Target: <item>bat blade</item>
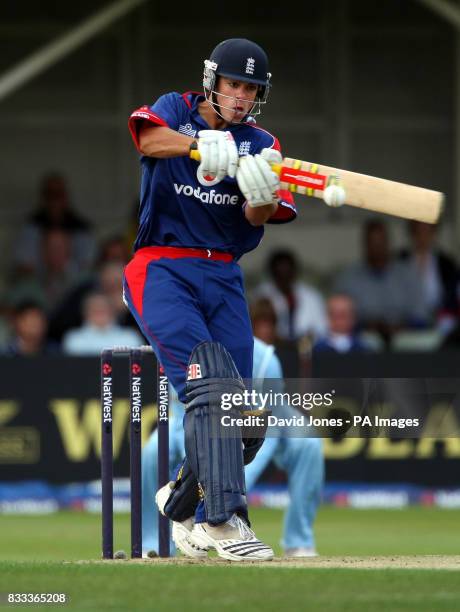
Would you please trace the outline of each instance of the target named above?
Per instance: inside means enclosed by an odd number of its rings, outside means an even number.
[[[444,205],[444,193],[394,181],[379,178],[290,158],[284,158],[282,164],[271,164],[272,170],[280,176],[281,188],[293,192],[322,199],[324,189],[331,184],[340,184],[345,189],[346,195],[345,204],[355,207],[371,211],[424,222],[434,224],[438,221]],[[196,150],[191,150],[190,157],[195,160],[200,162],[200,153]]]
[[[442,210],[444,201],[444,193],[419,187],[326,166],[289,158],[284,158],[281,166],[274,168],[280,176],[281,188],[294,192],[322,199],[324,190],[328,185],[338,183],[346,190],[346,204],[367,210],[430,223],[437,223]]]

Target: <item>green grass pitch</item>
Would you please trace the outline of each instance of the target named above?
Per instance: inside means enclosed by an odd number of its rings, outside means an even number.
[[[66,512],[44,516],[0,516],[0,593],[16,592],[29,593],[64,592],[71,602],[61,607],[66,610],[146,610],[170,611],[184,609],[188,612],[214,610],[280,610],[401,611],[405,610],[430,611],[458,609],[460,600],[460,573],[455,569],[348,569],[345,562],[343,567],[290,567],[211,565],[160,565],[156,563],[121,561],[106,563],[65,563],[82,560],[97,560],[100,556],[100,518],[94,515]],[[399,510],[350,510],[325,507],[320,510],[316,528],[318,548],[322,558],[362,557],[366,558],[426,555],[460,555],[460,536],[457,511],[422,508]],[[281,535],[282,511],[252,508],[251,516],[257,535],[275,547],[277,555],[281,554],[279,543]],[[123,515],[115,519],[115,548],[129,551],[129,516]],[[58,604],[39,607],[32,604],[25,607],[14,605],[9,609],[56,609]]]

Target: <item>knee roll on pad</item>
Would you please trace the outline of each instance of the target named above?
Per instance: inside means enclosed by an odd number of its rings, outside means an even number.
[[[230,428],[222,425],[222,416],[233,413],[221,409],[221,398],[223,393],[241,393],[245,387],[231,356],[219,342],[203,342],[196,346],[190,358],[186,386],[186,411],[184,422],[186,455],[191,468],[203,490],[207,521],[211,524],[218,524],[229,520],[234,512],[247,519],[247,507],[245,494],[243,448],[241,429],[235,426]]]
[[[197,345],[192,352],[188,365],[186,387],[186,410],[192,410],[197,406],[201,406],[207,403],[213,406],[220,402],[222,393],[236,393],[243,392],[245,388],[243,381],[230,354],[220,343],[206,341]]]

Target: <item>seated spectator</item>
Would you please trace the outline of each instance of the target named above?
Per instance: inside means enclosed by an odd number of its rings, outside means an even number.
[[[274,345],[277,341],[277,317],[271,301],[267,298],[261,298],[251,303],[250,308],[250,313],[254,336],[260,339],[267,344]]]
[[[102,244],[99,250],[98,263],[99,266],[103,264],[111,262],[126,265],[130,259],[130,251],[127,247],[124,236],[114,235],[105,240]]]
[[[355,332],[356,320],[355,308],[352,299],[348,296],[344,294],[334,294],[327,300],[328,330],[327,334],[314,344],[313,349],[313,353],[322,352],[344,353],[357,352],[365,352],[370,349],[365,343],[361,341]]]
[[[65,333],[71,329],[78,327],[82,324],[83,302],[88,295],[96,291],[104,293],[111,303],[115,311],[116,321],[120,326],[129,326],[137,331],[138,327],[123,301],[123,292],[122,279],[124,266],[119,262],[110,261],[102,264],[97,271],[96,276],[85,280],[69,293],[60,306],[53,314],[50,320],[50,338],[60,341]]]
[[[277,334],[281,339],[296,340],[308,335],[317,338],[326,332],[326,317],[323,299],[318,291],[304,282],[298,280],[299,270],[299,265],[293,253],[287,250],[281,250],[272,254],[269,260],[269,272],[272,279],[258,286],[255,291],[255,298],[265,297],[269,299],[272,303],[277,316]]]
[[[43,233],[40,246],[41,250],[40,264],[34,272],[28,276],[19,278],[17,282],[12,285],[8,298],[10,303],[17,303],[21,301],[30,299],[43,305],[48,315],[51,316],[54,311],[60,304],[67,294],[80,283],[83,275],[71,258],[71,237],[66,231],[58,229],[51,229]]]
[[[83,325],[79,328],[71,330],[65,334],[63,341],[63,349],[65,353],[76,355],[84,355],[99,354],[103,348],[115,346],[139,346],[144,343],[142,337],[134,330],[119,326],[116,322],[115,311],[112,304],[106,295],[102,293],[92,293],[85,298],[83,309]]]
[[[116,320],[121,326],[129,325],[133,319],[123,300],[123,272],[124,266],[118,262],[107,262],[100,268],[98,276],[98,285],[99,289],[109,300],[115,313]],[[139,329],[136,324],[136,329]]]
[[[38,271],[37,275],[41,285],[45,293],[45,298],[49,313],[56,308],[65,296],[82,278],[81,272],[71,256],[71,237],[68,232],[58,229],[52,229],[43,234],[42,249],[42,255],[43,267]]]
[[[94,243],[89,224],[72,208],[65,179],[60,173],[51,173],[42,178],[38,207],[35,212],[31,215],[22,229],[17,239],[14,260],[15,274],[36,272],[41,262],[41,245],[43,234],[51,230],[60,230],[69,233],[71,250],[70,255],[73,264],[81,268],[87,268],[91,265],[94,255]]]
[[[36,356],[45,354],[56,353],[59,348],[57,344],[49,343],[46,338],[47,334],[47,320],[46,315],[42,307],[37,303],[30,301],[17,305],[12,314],[12,320],[13,336],[6,348],[6,353],[10,355]]]
[[[272,303],[268,298],[260,298],[250,303],[250,313],[254,336],[258,338],[267,344],[274,345],[281,361],[283,365],[283,369],[287,378],[295,378],[304,374],[301,370],[301,364],[303,356],[301,353],[302,349],[303,339],[299,340],[286,340],[278,338],[277,329],[277,316]]]
[[[394,331],[404,327],[421,326],[427,323],[427,311],[421,300],[417,279],[405,263],[394,260],[390,254],[389,241],[386,227],[382,221],[371,220],[364,227],[363,243],[364,257],[362,262],[353,265],[344,271],[336,281],[335,291],[351,296],[356,308],[358,323],[361,327],[379,332],[385,340],[389,339]]]
[[[408,226],[412,243],[411,250],[402,251],[400,256],[402,260],[407,262],[421,288],[422,300],[432,321],[438,320],[439,324],[447,331],[452,328],[458,315],[458,300],[457,291],[459,284],[459,270],[454,260],[439,249],[435,247],[436,234],[437,226],[417,221],[410,221]]]

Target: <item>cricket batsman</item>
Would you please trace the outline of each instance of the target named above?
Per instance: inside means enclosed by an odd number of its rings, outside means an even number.
[[[255,43],[245,39],[230,39],[220,43],[205,62],[202,92],[170,93],[162,96],[151,106],[144,106],[132,113],[128,127],[141,157],[140,226],[134,246],[134,257],[125,268],[124,285],[125,299],[141,330],[150,343],[185,408],[184,425],[185,459],[167,503],[162,503],[165,514],[176,522],[183,512],[183,482],[189,477],[198,482],[202,503],[189,532],[190,545],[203,550],[215,549],[220,557],[231,560],[267,560],[273,557],[272,549],[257,539],[250,526],[246,498],[244,466],[252,461],[264,438],[245,439],[241,430],[231,437],[222,432],[220,398],[223,393],[241,393],[245,388],[243,379],[252,379],[253,337],[238,259],[259,245],[264,232],[263,224],[288,222],[295,218],[296,210],[290,193],[280,190],[279,180],[268,162],[281,162],[280,144],[274,136],[256,125],[255,119],[268,99],[271,78],[266,52]],[[192,150],[199,150],[200,163],[189,158]]]

